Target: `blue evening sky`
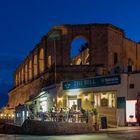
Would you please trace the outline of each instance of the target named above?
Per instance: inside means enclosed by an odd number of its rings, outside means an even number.
[[[40,40],[42,36],[46,34],[54,25],[67,24],[73,24],[96,23],[110,23],[115,25],[125,30],[127,37],[132,39],[136,41],[140,41],[140,1],[138,0],[0,0],[0,106],[4,105],[7,100],[7,92],[12,85],[12,74],[15,69],[24,59]]]

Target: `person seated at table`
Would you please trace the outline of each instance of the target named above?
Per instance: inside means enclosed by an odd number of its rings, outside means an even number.
[[[49,111],[50,115],[52,121],[55,121],[55,108],[53,107],[49,109],[51,110]]]
[[[69,116],[68,114],[70,121],[74,122],[72,121],[74,121],[74,117],[75,109],[74,110],[73,105],[69,110]]]
[[[59,121],[63,121],[63,108],[61,108],[59,114],[59,120],[58,118]]]
[[[77,104],[76,106],[75,101],[73,101],[73,105],[72,106],[75,111],[77,108]]]

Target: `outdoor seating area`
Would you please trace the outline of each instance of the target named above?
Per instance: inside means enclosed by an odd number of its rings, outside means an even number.
[[[74,110],[69,109],[65,109],[61,108],[60,110],[56,110],[53,108],[51,108],[50,111],[46,112],[40,112],[36,114],[38,115],[29,115],[28,119],[31,119],[45,121],[61,122],[68,122],[83,123],[87,123],[88,121],[88,111]]]

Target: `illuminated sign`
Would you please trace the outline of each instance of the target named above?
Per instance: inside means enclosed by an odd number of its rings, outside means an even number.
[[[86,79],[77,80],[65,82],[63,82],[63,88],[64,90],[77,89],[85,88],[98,87],[103,86],[116,85],[121,83],[121,79],[119,75],[117,75],[113,76],[99,77],[98,77]]]
[[[126,103],[126,121],[132,123],[137,121],[136,118],[136,107],[135,109],[137,101],[138,100],[127,100]]]

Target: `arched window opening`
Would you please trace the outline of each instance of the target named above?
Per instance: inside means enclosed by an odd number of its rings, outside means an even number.
[[[20,85],[21,81],[21,73],[20,72],[18,73],[19,77],[19,81],[18,81]]]
[[[32,61],[30,59],[29,64],[29,78],[31,81],[32,77]]]
[[[52,64],[52,57],[50,56],[48,56],[48,67],[50,68]]]
[[[28,68],[26,63],[25,68],[25,82],[29,81],[28,80]]]
[[[39,54],[39,67],[40,73],[44,72],[44,49],[42,47]]]
[[[89,54],[88,54],[85,60],[85,64],[88,65],[89,65]],[[87,50],[89,51],[89,49]],[[88,53],[89,53],[90,52],[88,52]]]
[[[38,72],[38,68],[37,70],[38,66],[37,59],[37,55],[34,55],[34,76],[37,76]]]
[[[21,80],[23,84],[24,81],[24,69],[22,67],[21,76]]]
[[[19,82],[18,79],[18,74],[16,74],[15,81],[15,83],[16,87],[19,83],[17,82]]]
[[[89,54],[89,46],[87,40],[83,37],[80,37],[76,38],[72,41],[71,46],[71,50],[70,55],[71,53],[70,57],[71,55],[71,63],[69,64],[74,65],[86,65],[86,59]]]
[[[82,60],[80,58],[76,61],[76,65],[81,65],[82,64]]]

